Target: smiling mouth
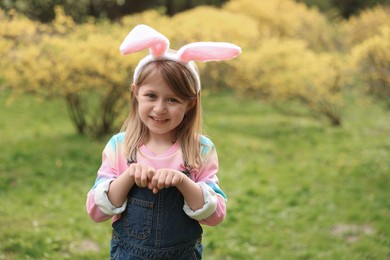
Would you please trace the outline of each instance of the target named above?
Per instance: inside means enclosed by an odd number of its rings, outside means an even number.
[[[151,116],[151,118],[153,121],[160,122],[164,122],[168,121],[168,119],[158,118]]]

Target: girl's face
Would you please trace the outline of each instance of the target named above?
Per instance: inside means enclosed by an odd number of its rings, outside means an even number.
[[[177,127],[182,121],[186,113],[191,107],[192,102],[179,97],[173,92],[167,83],[163,80],[161,76],[155,74],[144,84],[137,88],[133,84],[132,89],[138,102],[138,113],[140,118],[143,123],[149,130],[149,138],[163,138],[167,141],[172,141],[175,136],[175,131]]]

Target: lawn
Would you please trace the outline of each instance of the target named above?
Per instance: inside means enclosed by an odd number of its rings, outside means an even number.
[[[216,145],[220,160],[220,183],[228,197],[228,212],[226,220],[218,227],[205,227],[204,242],[204,259],[390,259],[390,156],[390,113],[368,99],[351,101],[344,112],[342,127],[331,127],[327,123],[298,104],[290,103],[275,105],[235,97],[229,94],[203,96],[205,132]],[[24,95],[11,101],[3,91],[0,95],[0,259],[109,259],[110,222],[94,223],[89,219],[84,207],[86,195],[94,181],[97,169],[100,165],[101,152],[109,137],[96,141],[76,134],[68,118],[65,105],[59,100],[44,102]]]

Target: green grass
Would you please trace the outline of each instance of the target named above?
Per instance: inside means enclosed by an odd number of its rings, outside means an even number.
[[[350,103],[345,112],[343,128],[334,128],[296,104],[282,104],[277,107],[267,104],[235,97],[228,94],[209,95],[203,98],[204,109],[205,131],[216,145],[220,160],[220,183],[228,197],[228,214],[226,220],[218,227],[205,227],[204,243],[206,259],[390,259],[390,186],[390,112],[385,112],[376,103]],[[0,96],[1,111],[0,117],[0,259],[109,259],[110,222],[96,224],[89,219],[84,208],[86,194],[94,182],[96,171],[100,164],[101,152],[107,140],[96,141],[76,135],[68,118],[64,104],[59,101],[42,102],[25,96],[8,103],[8,96],[4,92]]]

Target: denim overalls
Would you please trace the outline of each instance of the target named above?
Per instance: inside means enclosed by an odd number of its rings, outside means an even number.
[[[117,259],[122,260],[129,259],[163,259],[170,260],[177,259],[183,260],[202,259],[202,249],[201,238],[203,230],[198,221],[191,218],[186,215],[183,209],[184,199],[182,195],[176,187],[165,188],[161,190],[156,194],[147,188],[139,188],[135,184],[128,194],[127,206],[120,219],[113,223],[113,233],[111,243],[111,259]]]

